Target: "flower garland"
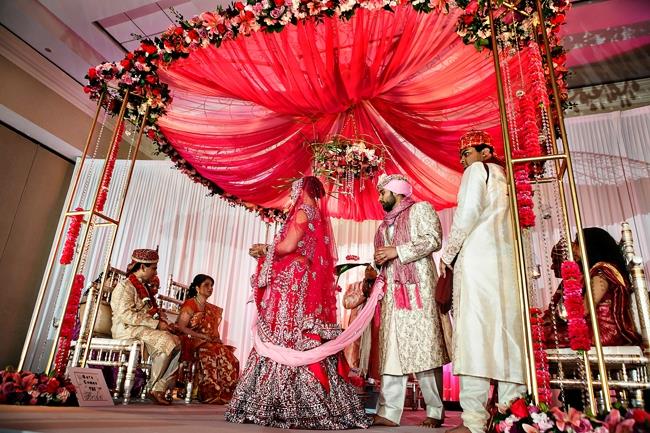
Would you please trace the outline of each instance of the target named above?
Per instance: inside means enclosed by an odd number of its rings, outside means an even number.
[[[234,205],[241,205],[269,220],[281,220],[285,216],[282,210],[267,208],[246,202],[231,194],[226,193],[215,183],[205,178],[172,147],[158,127],[157,121],[165,112],[172,99],[167,84],[161,82],[157,72],[159,67],[167,67],[177,59],[188,57],[191,52],[211,45],[219,47],[223,42],[260,31],[272,33],[282,31],[286,26],[310,19],[320,21],[328,17],[350,19],[358,9],[376,10],[383,9],[391,10],[401,4],[408,4],[416,10],[425,13],[448,13],[454,6],[465,10],[457,25],[457,31],[466,44],[475,44],[478,48],[489,47],[489,30],[486,26],[487,20],[486,0],[458,0],[454,3],[446,0],[247,0],[236,1],[229,6],[201,14],[188,20],[180,19],[178,26],[172,27],[154,41],[143,40],[138,48],[128,54],[119,62],[106,62],[89,69],[87,76],[88,82],[84,89],[91,99],[98,100],[109,85],[118,87],[117,98],[107,98],[102,103],[109,112],[116,114],[120,110],[119,96],[127,91],[143,97],[143,104],[129,104],[124,118],[134,121],[145,112],[145,105],[149,104],[145,132],[158,148],[159,152],[167,154],[180,170],[196,182],[205,185],[212,194],[217,194]],[[533,0],[522,0],[518,5],[519,10],[527,11],[528,16],[514,11],[504,12],[502,6],[497,11],[495,22],[500,28],[511,24],[515,21],[519,29],[516,36],[529,40],[533,39],[536,16],[528,14],[532,10]],[[556,29],[564,22],[564,16],[569,7],[569,0],[542,0],[545,26],[550,29],[553,53],[562,51]],[[558,63],[558,70],[563,70],[566,57],[554,57]],[[566,94],[566,81],[558,80],[561,84],[561,93]]]
[[[74,386],[69,379],[64,378],[60,375],[51,377],[43,373],[37,374],[27,371],[21,371],[17,372],[11,369],[0,370],[0,404],[32,405],[77,405],[76,391]]]
[[[532,186],[530,180],[529,168],[524,164],[519,164],[514,167],[514,173],[516,192],[517,207],[519,218],[519,223],[522,228],[526,229],[534,226],[536,221],[536,216],[533,208],[534,204]]]
[[[552,395],[550,383],[550,377],[548,360],[544,342],[543,312],[540,308],[530,308],[531,328],[533,340],[533,349],[536,368],[536,375],[539,401],[546,404],[550,404],[552,399]]]
[[[494,418],[494,430],[498,433],[566,433],[570,432],[589,433],[618,433],[647,432],[650,427],[650,414],[642,409],[627,410],[622,407],[596,417],[587,415],[573,408],[569,408],[566,412],[557,407],[550,408],[547,404],[534,405],[530,396],[514,400],[508,408],[500,407]]]
[[[60,329],[58,343],[57,353],[54,360],[54,371],[59,375],[63,374],[67,365],[69,352],[71,344],[73,330],[76,323],[78,309],[84,284],[84,276],[77,273],[74,277],[65,311],[60,323]]]
[[[106,165],[106,169],[102,177],[100,184],[100,191],[97,199],[95,208],[97,212],[102,212],[108,195],[108,192],[121,142],[125,128],[125,123],[123,119],[118,128],[115,140],[112,144]]]
[[[568,328],[571,349],[577,351],[588,351],[591,346],[590,332],[585,320],[585,313],[583,297],[582,293],[583,289],[583,277],[576,262],[566,260],[561,264],[561,274],[563,282],[563,297],[565,308],[567,312]]]
[[[512,45],[519,42],[528,42],[538,38],[536,0],[522,0],[515,3],[516,9],[502,3],[494,10],[495,26],[500,34],[496,37],[507,44]],[[558,87],[560,91],[560,98],[564,108],[568,108],[568,85],[566,81],[566,52],[561,45],[559,33],[566,19],[566,14],[571,7],[570,0],[551,0],[542,2],[542,12],[556,75]],[[492,49],[490,40],[491,32],[488,15],[487,0],[456,0],[456,5],[464,11],[459,18],[457,25],[457,33],[466,45],[473,45],[479,50],[485,48]],[[551,82],[545,79],[548,96],[553,94]]]
[[[515,104],[518,139],[516,142],[517,146],[513,150],[513,156],[516,158],[541,156],[545,149],[541,144],[546,138],[544,112],[549,103],[548,95],[545,91],[541,57],[538,44],[531,42],[522,50],[525,56],[519,56],[520,59],[527,59],[526,63],[522,65],[524,88],[517,91]],[[521,228],[529,228],[534,226],[536,222],[531,177],[540,174],[541,170],[538,162],[528,164],[517,164],[514,168],[514,175],[517,194],[517,201],[520,224]]]
[[[147,312],[152,318],[156,319],[160,319],[160,311],[156,300],[155,293],[153,293],[133,274],[128,275],[128,279],[135,288],[139,298],[146,304],[149,308]]]
[[[79,236],[84,215],[82,214],[70,216],[70,225],[69,225],[65,243],[61,253],[60,262],[61,265],[67,265],[71,263],[73,258],[77,240]],[[83,211],[82,207],[77,207],[74,211]]]

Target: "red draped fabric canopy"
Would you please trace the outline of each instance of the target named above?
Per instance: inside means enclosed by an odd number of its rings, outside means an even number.
[[[281,208],[288,199],[288,180],[311,172],[312,158],[309,142],[323,141],[333,134],[360,135],[386,148],[386,172],[402,172],[412,180],[415,198],[429,201],[438,209],[454,206],[461,173],[457,144],[459,136],[470,128],[487,128],[501,149],[501,137],[494,70],[490,51],[477,52],[474,47],[464,45],[455,32],[457,14],[418,13],[412,7],[402,6],[393,11],[359,9],[350,21],[327,17],[323,22],[305,21],[276,33],[256,32],[250,36],[224,42],[221,47],[207,46],[174,63],[159,74],[172,90],[173,101],[157,124],[170,143],[201,175],[218,185],[227,193],[263,207]],[[328,202],[333,216],[354,220],[381,219],[383,215],[373,183],[366,179],[363,189],[350,196],[340,195]]]

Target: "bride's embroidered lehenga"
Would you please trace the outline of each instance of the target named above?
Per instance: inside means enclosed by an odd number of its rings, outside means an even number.
[[[292,210],[287,221],[252,280],[258,315],[257,331],[262,341],[301,351],[316,347],[338,335],[341,331],[336,322],[336,302],[333,267],[336,259],[329,220],[319,208],[299,201]],[[262,356],[253,348],[225,416],[228,422],[253,422],[260,425],[285,428],[318,429],[343,429],[369,426],[369,421],[353,387],[339,374],[342,370],[342,353],[307,366],[291,367]],[[281,255],[276,247],[294,231],[296,242],[291,252]]]

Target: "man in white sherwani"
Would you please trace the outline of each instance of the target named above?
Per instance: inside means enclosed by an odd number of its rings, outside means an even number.
[[[381,176],[377,186],[380,196],[379,201],[387,213],[375,236],[375,264],[379,266],[386,280],[385,295],[381,304],[380,360],[381,390],[374,425],[399,426],[403,409],[408,378],[411,373],[415,373],[426,404],[426,418],[421,425],[429,427],[441,427],[444,418],[443,405],[440,392],[442,388],[442,366],[449,361],[444,342],[440,318],[434,296],[437,274],[432,253],[440,249],[442,233],[438,215],[429,203],[412,201],[412,189],[406,178],[400,175]]]
[[[148,249],[138,249],[133,251],[131,264],[127,267],[127,277],[116,286],[111,295],[112,321],[112,336],[116,339],[137,339],[143,341],[151,358],[151,375],[150,379],[151,389],[149,397],[155,404],[166,405],[171,403],[165,399],[165,392],[175,384],[175,377],[178,367],[181,347],[179,338],[171,333],[173,326],[167,323],[160,315],[155,307],[154,295],[145,285],[157,275],[157,263],[159,259],[157,251]]]
[[[524,339],[513,252],[513,240],[506,174],[494,156],[490,135],[482,131],[470,131],[461,137],[460,144],[461,163],[465,170],[463,174],[449,239],[441,257],[440,270],[441,276],[450,271],[453,259],[457,256],[453,271],[453,308],[454,320],[453,343],[453,372],[460,377],[460,399],[463,423],[447,433],[484,433],[489,414],[486,408],[491,379],[498,382],[499,404],[507,404],[524,393]]]

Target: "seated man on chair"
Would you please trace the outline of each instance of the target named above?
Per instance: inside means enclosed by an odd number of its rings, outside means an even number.
[[[172,404],[165,397],[167,391],[174,383],[180,355],[180,339],[171,333],[173,326],[167,323],[160,315],[151,288],[147,287],[148,283],[155,279],[157,272],[157,263],[159,259],[157,251],[146,249],[133,250],[132,261],[127,268],[127,278],[119,283],[113,291],[111,300],[112,316],[112,336],[116,339],[137,339],[143,342],[151,358],[151,389],[150,398],[155,404],[166,405]]]

